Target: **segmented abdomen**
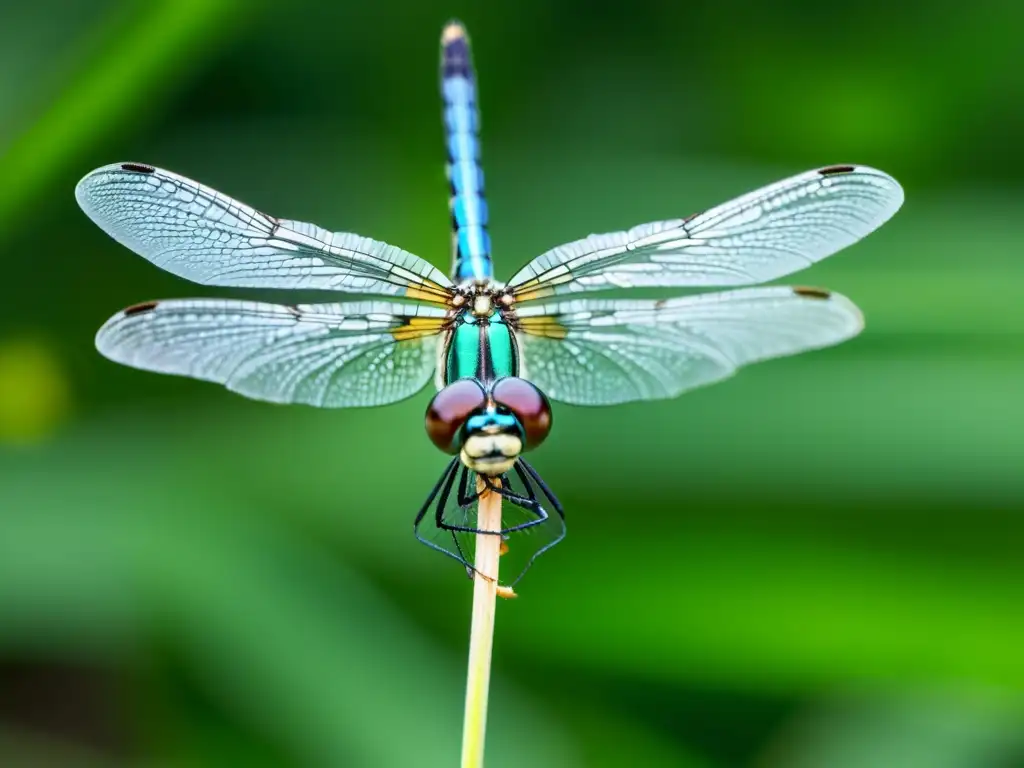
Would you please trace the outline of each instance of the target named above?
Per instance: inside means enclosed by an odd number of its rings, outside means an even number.
[[[479,117],[475,79],[468,36],[460,22],[450,22],[442,33],[441,90],[444,106],[444,120],[448,158],[447,170],[451,191],[450,203],[453,226],[453,257],[452,276],[455,281],[471,280],[486,281],[493,276],[489,236],[487,232],[488,213],[484,192],[483,172],[480,164]]]

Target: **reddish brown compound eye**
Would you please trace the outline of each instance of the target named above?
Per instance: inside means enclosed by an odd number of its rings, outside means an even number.
[[[510,377],[498,381],[491,390],[495,403],[508,409],[519,421],[525,431],[526,449],[536,448],[548,435],[552,422],[551,408],[547,398],[536,386],[522,378]]]
[[[439,391],[432,400],[426,412],[425,423],[427,433],[433,443],[445,453],[456,454],[460,451],[455,439],[460,429],[471,414],[486,405],[486,395],[481,385],[472,379],[460,379]]]

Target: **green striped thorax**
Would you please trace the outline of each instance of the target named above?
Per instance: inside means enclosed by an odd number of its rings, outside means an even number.
[[[490,294],[482,293],[468,296],[463,307],[459,307],[443,349],[439,367],[443,373],[442,387],[430,403],[426,415],[426,430],[438,449],[458,456],[468,468],[481,474],[499,476],[510,470],[520,454],[537,446],[546,438],[551,426],[551,408],[546,396],[533,384],[519,377],[519,355],[514,336],[503,307],[495,307]]]
[[[480,317],[467,310],[460,314],[453,329],[447,346],[444,370],[444,383],[448,384],[463,378],[476,378],[483,382],[492,381],[501,378],[518,375],[519,367],[518,351],[510,328],[500,310],[493,310],[488,316]]]

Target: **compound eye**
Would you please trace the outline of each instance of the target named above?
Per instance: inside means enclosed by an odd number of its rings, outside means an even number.
[[[527,449],[536,448],[548,435],[552,422],[551,408],[548,399],[536,386],[522,378],[511,377],[499,380],[492,389],[492,397],[496,403],[508,409],[517,418],[524,429]]]
[[[456,437],[469,416],[486,405],[486,394],[481,385],[472,379],[461,379],[445,387],[436,394],[429,405],[425,417],[425,425],[428,436],[437,447],[447,453],[456,455],[459,451],[459,447],[456,443]]]

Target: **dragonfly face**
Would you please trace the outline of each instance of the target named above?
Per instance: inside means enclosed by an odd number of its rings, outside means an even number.
[[[450,454],[457,454],[464,465],[474,472],[491,477],[504,476],[513,466],[520,453],[538,446],[549,434],[552,421],[550,404],[542,392],[528,381],[515,377],[498,379],[488,391],[476,378],[461,379],[441,389],[433,398],[426,412],[426,428],[428,435],[437,447]]]
[[[862,316],[849,299],[823,289],[760,285],[810,266],[867,236],[896,213],[904,193],[892,176],[862,165],[830,165],[779,181],[693,216],[670,218],[569,242],[532,259],[504,284],[494,281],[479,145],[476,82],[465,28],[453,21],[442,33],[441,79],[452,226],[451,277],[408,251],[368,238],[268,215],[188,178],[141,163],[124,163],[97,169],[80,180],[75,195],[86,214],[114,239],[166,270],[200,285],[333,291],[365,298],[320,304],[282,304],[224,299],[147,301],[117,313],[96,334],[97,349],[111,359],[137,368],[213,381],[254,399],[328,407],[377,406],[412,396],[433,380],[439,391],[428,410],[427,430],[434,443],[453,457],[418,515],[415,531],[431,529],[430,544],[464,563],[470,562],[463,544],[438,541],[476,532],[475,506],[481,487],[499,490],[507,501],[502,514],[522,514],[500,533],[554,531],[530,558],[559,541],[564,531],[560,504],[521,453],[539,445],[551,428],[550,399],[586,407],[666,398],[729,378],[745,365],[841,343],[861,332]],[[727,287],[731,290],[665,299],[593,297],[605,288]]]

